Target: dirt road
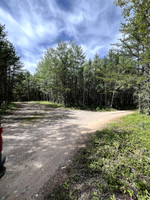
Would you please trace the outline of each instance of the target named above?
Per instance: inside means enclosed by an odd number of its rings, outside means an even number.
[[[81,147],[89,134],[102,127],[113,120],[131,113],[133,111],[122,111],[100,112],[73,110],[67,110],[60,108],[49,108],[43,105],[30,103],[26,103],[22,104],[18,104],[19,108],[12,115],[8,115],[3,118],[2,123],[4,130],[3,136],[4,142],[3,151],[7,158],[6,166],[7,170],[6,174],[0,181],[0,200],[6,200],[4,199],[12,200],[16,199],[17,200],[43,199],[43,189],[47,183],[49,188],[54,182],[54,176],[57,172],[58,168],[63,170],[70,162],[72,157],[77,149]]]

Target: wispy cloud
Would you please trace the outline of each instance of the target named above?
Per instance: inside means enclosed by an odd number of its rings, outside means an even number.
[[[9,40],[13,43],[17,50],[18,54],[22,56],[22,60],[25,64],[25,68],[29,70],[33,73],[35,70],[36,65],[40,58],[44,53],[47,48],[55,45],[58,39],[70,40],[70,39],[74,40],[77,44],[81,45],[85,51],[87,56],[93,58],[96,52],[101,55],[99,56],[104,56],[108,52],[111,43],[115,41],[119,35],[119,31],[120,23],[122,19],[121,14],[121,10],[113,5],[113,0],[105,1],[107,0],[81,0],[43,0],[26,0],[22,1],[18,0],[0,0],[0,23],[6,24],[6,29],[8,32],[8,36]]]

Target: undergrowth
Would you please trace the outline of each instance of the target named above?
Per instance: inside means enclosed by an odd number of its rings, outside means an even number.
[[[112,108],[103,108],[92,106],[75,105],[69,106],[71,105],[65,105],[54,102],[56,103],[53,102],[45,101],[31,101],[28,103],[38,103],[46,106],[52,108],[57,108],[64,107],[68,109],[77,110],[77,109],[80,110],[88,110],[101,112],[110,111],[116,111],[116,109]]]
[[[0,119],[2,115],[8,114],[12,113],[10,112],[14,110],[17,108],[17,104],[13,103],[9,104],[2,103],[0,106]]]
[[[89,199],[96,200],[103,199],[101,200],[113,199],[113,200],[117,199],[146,200],[150,200],[150,116],[142,115],[135,113],[125,117],[115,123],[110,124],[108,128],[103,130],[97,131],[96,133],[88,143],[86,148],[82,149],[78,156],[74,160],[71,166],[67,170],[68,175],[69,177],[67,181],[63,184],[54,189],[53,193],[50,194],[47,199],[50,200],[68,200]]]
[[[47,101],[32,101],[28,103],[38,103],[42,105],[44,105],[51,108],[56,108],[63,107],[63,105],[58,103],[51,102]]]

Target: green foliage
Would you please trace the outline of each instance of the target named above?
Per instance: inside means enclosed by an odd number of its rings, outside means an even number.
[[[6,32],[5,31],[5,26],[0,24],[0,105],[4,102],[8,104],[13,100],[14,100],[14,90],[17,84],[18,80],[18,75],[20,74],[22,66],[22,63],[20,62],[20,58],[17,54],[13,45],[13,44],[8,41]]]
[[[35,103],[38,103],[46,106],[50,108],[59,108],[64,106],[61,104],[51,102],[45,101],[35,101]],[[33,103],[34,103],[34,101],[30,102]]]
[[[141,114],[145,110],[149,114],[150,106],[150,41],[149,26],[150,28],[149,13],[150,1],[144,0],[115,0],[116,5],[123,8],[123,14],[125,21],[121,25],[121,29],[122,37],[117,45],[119,48],[115,50],[111,49],[106,57],[102,59],[97,53],[93,60],[89,59],[87,62],[85,59],[85,54],[80,46],[71,41],[70,42],[58,41],[57,48],[49,48],[41,59],[36,69],[36,73],[32,75],[27,71],[21,71],[22,65],[20,61],[20,57],[18,57],[12,44],[8,41],[4,26],[0,25],[0,105],[3,102],[9,103],[12,101],[41,101],[41,100],[60,103],[71,107],[79,107],[85,109],[90,107],[95,109],[96,107],[109,109],[113,108],[118,109],[136,107],[138,103]]]
[[[7,114],[11,114],[9,113],[17,108],[17,105],[14,103],[9,104],[9,105],[5,103],[2,103],[0,106],[0,119],[2,115]]]
[[[125,61],[119,54],[114,52],[115,51],[110,50],[108,57],[102,59],[96,54],[93,61],[91,60],[85,62],[85,57],[81,47],[72,42],[60,42],[59,40],[58,45],[55,49],[51,48],[47,50],[44,56],[39,63],[37,68],[37,72],[34,77],[36,78],[38,86],[40,90],[46,98],[45,100],[48,100],[52,102],[57,102],[65,105],[66,106],[75,107],[85,109],[90,107],[95,109],[97,107],[109,108],[116,107],[114,108],[132,107],[134,103],[133,94],[133,86],[127,87],[127,78],[129,81],[129,71],[131,72],[135,66],[132,61],[128,59],[128,64],[130,61],[130,64],[126,70],[124,69]]]
[[[18,78],[18,83],[14,90],[14,97],[15,95],[14,100],[17,101],[30,101],[32,100],[37,101],[42,99],[43,98],[43,94],[40,89],[38,83],[37,79],[35,75],[34,76],[29,73],[29,71],[24,71],[22,74],[21,72]],[[44,98],[45,100],[45,95]]]
[[[96,111],[100,112],[111,111],[116,111],[116,109],[110,108],[102,108],[98,107],[97,106]]]
[[[108,128],[97,132],[93,137],[87,144],[87,148],[82,150],[78,156],[73,162],[68,171],[69,175],[69,185],[67,181],[63,186],[59,186],[59,190],[54,190],[53,194],[48,199],[66,199],[119,199],[117,198],[126,199],[150,199],[150,148],[150,117],[145,115],[135,113],[123,118],[118,122],[110,124]],[[67,188],[65,187],[67,182]]]
[[[116,0],[116,5],[122,7],[123,9],[123,15],[125,19],[125,23],[122,24],[121,28],[121,32],[122,32],[124,36],[121,40],[120,38],[121,43],[118,44],[120,53],[125,57],[130,58],[134,60],[136,64],[136,69],[134,77],[134,81],[133,85],[136,91],[135,95],[137,95],[138,99],[139,109],[141,113],[142,113],[144,109],[148,109],[149,111],[150,103],[150,83],[149,79],[150,65],[150,29],[149,31],[150,23],[150,19],[149,21],[150,14],[149,10],[150,6],[150,1],[148,0],[131,0],[127,1],[123,0]]]
[[[66,43],[68,42],[61,42],[59,41],[56,49],[51,48],[47,50],[47,51],[39,64],[38,64],[36,76],[40,85],[40,87],[41,91],[47,95],[48,95],[50,101],[56,101],[62,103],[66,105],[72,103],[74,104],[77,101],[81,101],[82,97],[82,94],[80,99],[79,97],[82,89],[82,74],[84,61],[85,57],[81,47],[72,42]]]

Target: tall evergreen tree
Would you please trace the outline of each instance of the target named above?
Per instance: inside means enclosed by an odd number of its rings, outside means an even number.
[[[58,100],[58,97],[63,100],[65,105],[68,104],[78,104],[82,102],[83,96],[82,98],[83,88],[83,66],[85,57],[81,47],[72,42],[69,43],[61,41],[63,42],[58,42],[58,45],[56,49],[51,48],[47,50],[46,54],[45,55],[39,63],[37,69],[37,75],[35,76],[39,77],[39,81],[42,91],[46,93],[46,94],[50,93],[50,99],[57,100]]]
[[[17,81],[17,76],[20,71],[22,67],[22,63],[20,62],[20,58],[17,54],[13,45],[13,44],[8,41],[6,32],[5,31],[5,26],[0,24],[0,104],[1,106],[2,102],[10,103],[13,99],[14,98],[13,91],[16,85]]]
[[[121,41],[121,45],[123,50],[123,55],[126,56],[133,58],[136,62],[136,72],[137,78],[135,82],[135,86],[137,94],[138,94],[139,108],[140,112],[143,112],[143,108],[145,108],[150,109],[150,92],[149,94],[150,88],[150,35],[150,28],[149,30],[150,24],[150,1],[144,0],[131,0],[127,1],[123,0],[116,0],[116,5],[117,5],[123,8],[123,15],[125,19],[125,23],[123,24],[122,25],[121,32],[123,33],[124,37]]]

